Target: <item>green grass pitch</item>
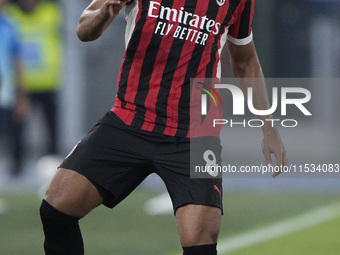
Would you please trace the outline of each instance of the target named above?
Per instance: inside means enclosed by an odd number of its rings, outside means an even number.
[[[270,254],[281,255],[294,254],[301,255],[305,254],[326,255],[340,255],[340,218],[322,224],[282,237],[260,244],[226,254],[233,255],[243,255],[247,254],[258,255]]]
[[[144,213],[143,208],[145,202],[157,194],[141,190],[137,190],[114,210],[103,207],[98,208],[80,222],[85,244],[86,254],[91,255],[129,255],[144,254],[153,255],[180,254],[181,249],[177,237],[175,219],[173,215],[159,216],[149,216]],[[299,194],[231,193],[225,192],[224,199],[224,214],[221,230],[220,239],[222,239],[273,223],[279,220],[291,217],[305,211],[335,202],[339,202],[339,198],[336,194],[332,195],[320,194]],[[8,211],[0,215],[0,255],[36,255],[43,254],[42,242],[43,238],[39,216],[40,199],[34,194],[19,194],[0,193],[0,199],[7,202]],[[241,249],[228,254],[234,255],[259,254],[263,255],[267,254],[319,255],[340,254],[340,218],[263,243]]]

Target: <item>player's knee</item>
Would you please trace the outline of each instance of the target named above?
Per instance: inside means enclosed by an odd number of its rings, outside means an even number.
[[[62,212],[58,210],[50,204],[45,200],[43,200],[40,207],[40,217],[43,224],[45,226],[57,225],[62,224],[67,224],[71,222],[76,222],[80,219],[79,218],[72,216],[67,215]]]
[[[219,232],[219,228],[210,228],[197,232],[199,231],[188,233],[181,237],[181,240],[182,246],[189,247],[194,246],[198,246],[203,244],[216,243],[218,238]]]
[[[49,219],[47,218],[52,216],[47,213],[50,211],[51,211],[51,207],[61,212],[62,213],[66,213],[65,210],[63,210],[65,206],[62,204],[64,204],[62,196],[61,196],[57,193],[52,192],[48,189],[46,192],[45,196],[40,208],[40,213],[41,219],[45,219],[43,218]]]
[[[97,188],[84,176],[74,171],[69,170],[60,168],[52,180],[46,191],[44,199],[51,205],[55,208],[64,213],[75,217],[82,218],[88,214],[91,210],[103,203],[102,197]]]

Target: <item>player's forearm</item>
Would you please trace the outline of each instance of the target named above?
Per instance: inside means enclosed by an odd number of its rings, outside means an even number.
[[[107,27],[113,20],[117,14],[113,17],[105,16],[107,17],[102,16],[99,9],[97,10],[85,10],[82,14],[79,20],[77,31],[77,35],[80,40],[85,42],[86,41],[93,41],[99,38],[103,33]]]

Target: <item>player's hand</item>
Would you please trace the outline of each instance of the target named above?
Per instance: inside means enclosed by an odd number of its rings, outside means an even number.
[[[129,1],[125,0],[106,0],[102,5],[99,11],[100,15],[101,16],[105,19],[108,19],[115,15],[117,15],[120,11]]]
[[[271,154],[274,154],[276,162],[276,166],[283,166],[281,167],[287,166],[287,161],[286,152],[280,136],[276,128],[273,128],[263,133],[265,134],[264,135],[262,142],[262,149],[267,165],[273,165],[273,160],[272,162]],[[271,176],[274,178],[278,176],[281,172],[276,172]]]

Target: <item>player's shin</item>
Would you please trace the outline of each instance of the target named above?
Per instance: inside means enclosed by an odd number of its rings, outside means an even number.
[[[83,255],[84,253],[83,241],[78,223],[78,218],[64,214],[56,209],[44,200],[43,201],[40,208],[40,215],[43,226],[45,237],[44,247],[46,255]]]

